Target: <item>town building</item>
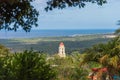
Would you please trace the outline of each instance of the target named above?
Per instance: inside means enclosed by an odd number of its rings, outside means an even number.
[[[64,43],[62,41],[59,45],[58,54],[60,57],[66,57],[65,48]]]

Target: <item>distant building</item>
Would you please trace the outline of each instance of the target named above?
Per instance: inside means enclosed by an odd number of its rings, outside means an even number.
[[[64,43],[62,41],[59,45],[58,54],[60,57],[66,57],[65,48]]]

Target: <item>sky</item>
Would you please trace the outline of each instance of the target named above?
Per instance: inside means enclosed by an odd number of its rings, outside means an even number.
[[[120,0],[108,0],[108,3],[103,5],[104,6],[99,6],[95,4],[90,4],[92,3],[87,4],[85,8],[81,8],[81,9],[77,7],[70,8],[66,8],[62,10],[55,9],[52,11],[48,11],[47,13],[44,9],[46,6],[46,0],[37,0],[33,3],[35,7],[39,12],[39,14],[40,14],[38,18],[39,18],[38,23],[39,26],[36,28],[33,29],[42,29],[40,30],[45,29],[118,29],[120,26],[116,25],[118,20],[120,20]]]

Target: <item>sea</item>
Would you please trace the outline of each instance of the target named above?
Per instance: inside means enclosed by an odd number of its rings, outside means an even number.
[[[22,30],[19,30],[15,32],[13,31],[9,31],[1,30],[0,33],[0,39],[4,39],[19,38],[32,38],[47,37],[53,37],[68,36],[78,36],[85,35],[100,34],[110,34],[115,32],[115,29],[90,29],[86,30],[88,29],[82,30],[84,29],[72,30],[59,30],[55,29],[57,30],[31,30],[30,32],[26,32]]]

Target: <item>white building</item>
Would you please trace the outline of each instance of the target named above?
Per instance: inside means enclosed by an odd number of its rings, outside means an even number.
[[[66,57],[65,48],[64,43],[62,41],[59,45],[58,54],[60,57]]]

